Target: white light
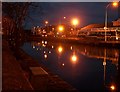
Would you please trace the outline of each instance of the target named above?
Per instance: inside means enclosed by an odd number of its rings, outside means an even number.
[[[47,44],[47,41],[45,41],[45,44]]]
[[[116,40],[118,40],[118,37],[116,35]]]
[[[44,43],[44,41],[41,42]]]
[[[103,62],[103,65],[106,65],[106,62]]]
[[[51,53],[51,51],[48,52]]]
[[[71,50],[73,49],[72,45],[71,48],[70,46]]]
[[[46,53],[44,56],[44,58],[47,58],[48,57]]]
[[[35,48],[35,46],[32,46],[32,48]]]
[[[51,47],[54,48],[54,46]]]

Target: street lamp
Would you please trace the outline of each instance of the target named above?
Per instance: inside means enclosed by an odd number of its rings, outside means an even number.
[[[74,26],[78,25],[79,22],[78,19],[74,19],[73,18],[72,23]]]
[[[72,23],[74,27],[75,32],[76,31],[76,27],[79,23],[78,19],[74,18],[76,19],[72,19]]]
[[[105,41],[107,41],[106,35],[107,25],[107,16],[108,18],[107,10],[110,5],[114,6],[114,7],[118,6],[118,2],[112,2],[114,3],[110,3],[106,6],[105,17],[105,28],[104,26],[105,32]]]
[[[61,24],[59,27],[58,25],[58,28],[59,32],[63,32],[64,28]]]

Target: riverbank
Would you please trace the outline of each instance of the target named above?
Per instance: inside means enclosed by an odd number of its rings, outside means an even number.
[[[66,38],[62,38],[58,37],[60,38],[56,37],[44,37],[34,36],[30,36],[28,39],[28,41],[40,41],[42,39],[55,42],[56,40],[57,42],[70,43],[80,45],[82,44],[83,45],[95,46],[100,47],[115,48],[120,48],[120,41],[106,41],[106,42],[102,40],[98,40],[95,38],[79,38],[81,37],[77,38],[79,37],[73,38],[68,38],[70,37]]]
[[[24,74],[24,72],[22,70],[21,65],[20,67],[19,63],[14,56],[12,51],[10,49],[8,45],[8,42],[4,40],[2,40],[2,91],[11,90],[33,90],[33,88]]]
[[[23,51],[24,50],[19,49],[16,51],[14,51],[10,50],[10,49],[7,42],[4,39],[3,41],[2,49],[3,57],[3,61],[2,59],[3,65],[3,73],[2,78],[3,76],[3,83],[2,81],[3,87],[2,86],[3,91],[6,90],[31,90],[36,91],[34,90],[47,91],[73,91],[77,92],[78,91],[69,84],[63,80],[58,76],[50,72],[47,68],[42,65],[41,65],[34,59]]]

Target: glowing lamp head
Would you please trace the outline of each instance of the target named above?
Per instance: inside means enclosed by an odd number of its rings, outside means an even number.
[[[114,2],[111,4],[115,7],[119,6],[118,5],[118,2]]]
[[[58,29],[61,33],[64,29],[64,27],[63,26],[59,26]]]
[[[79,22],[78,19],[74,19],[73,18],[72,23],[74,26],[78,25]]]
[[[110,86],[111,90],[115,90],[115,86],[113,85]]]

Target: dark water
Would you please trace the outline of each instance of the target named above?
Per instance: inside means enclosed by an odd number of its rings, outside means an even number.
[[[64,80],[71,84],[71,85],[79,90],[104,90],[104,88],[112,90],[116,90],[117,76],[118,70],[118,66],[119,50],[117,49],[111,49],[94,47],[79,45],[74,45],[65,43],[61,43],[45,41],[44,40],[39,42],[24,43],[24,46],[23,44],[22,49],[30,55],[38,60],[40,64],[42,64],[52,71],[53,73],[58,75]]]

